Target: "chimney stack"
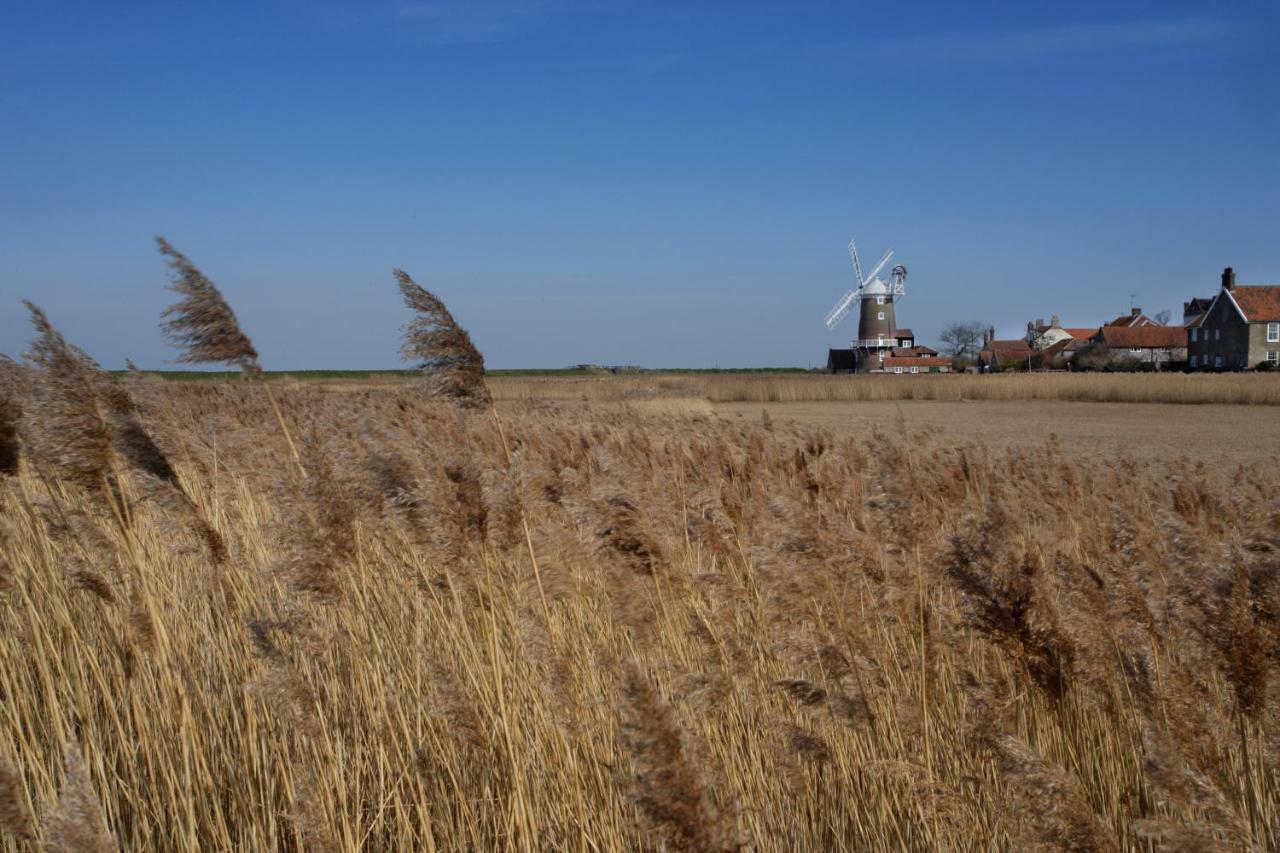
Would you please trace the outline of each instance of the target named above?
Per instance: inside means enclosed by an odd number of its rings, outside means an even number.
[[[1141,316],[1142,312],[1141,308],[1137,307],[1133,307],[1131,310],[1131,316],[1137,317]]]
[[[1226,267],[1223,272],[1221,281],[1223,289],[1230,291],[1234,290],[1235,284],[1235,275],[1232,267]]]
[[[1059,315],[1054,314],[1051,318],[1051,327],[1056,329],[1061,327]]]

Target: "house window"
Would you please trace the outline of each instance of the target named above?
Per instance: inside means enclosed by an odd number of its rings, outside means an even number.
[[[1220,336],[1221,330],[1220,328],[1214,328],[1214,340],[1220,340]]]
[[[1130,353],[1135,354],[1141,354],[1143,348],[1139,347],[1131,347],[1129,350]]]
[[[918,367],[916,366],[912,366],[909,371],[913,374],[917,374],[918,372]]]
[[[901,345],[904,347],[912,347],[913,343],[912,339],[903,339]]]
[[[881,305],[885,304],[885,297],[881,296],[877,296],[877,305]]]
[[[885,316],[884,312],[878,312],[877,317],[878,320],[884,320]]]
[[[1194,368],[1198,367],[1198,356],[1192,354],[1189,358],[1189,367]]]
[[[1280,364],[1280,351],[1267,351],[1267,361],[1273,365]]]
[[[1223,363],[1223,356],[1219,355],[1214,355],[1213,365],[1216,369],[1222,367]]]
[[[893,371],[897,374],[901,374],[903,369],[901,368],[903,367],[895,367]]]
[[[1267,324],[1267,342],[1280,342],[1280,322],[1271,322]]]
[[[1198,330],[1196,328],[1192,328],[1189,333],[1190,341],[1195,343],[1197,340],[1197,334]]]

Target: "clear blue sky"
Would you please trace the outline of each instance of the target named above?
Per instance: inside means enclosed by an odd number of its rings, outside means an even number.
[[[36,299],[70,338],[110,366],[162,367],[173,355],[156,328],[169,294],[151,236],[163,233],[220,284],[270,369],[395,367],[403,311],[389,270],[400,265],[444,298],[495,367],[550,367],[586,362],[679,366],[810,365],[853,334],[853,323],[827,334],[821,318],[852,281],[845,245],[855,235],[866,257],[892,246],[911,271],[899,321],[930,342],[949,319],[981,318],[1012,336],[1030,318],[1058,313],[1070,325],[1094,325],[1136,303],[1150,313],[1214,291],[1222,266],[1235,265],[1241,283],[1280,282],[1280,2],[1090,2],[650,3],[558,0],[284,0],[130,3],[1,0],[0,17],[0,351],[17,355],[30,337],[20,297]]]

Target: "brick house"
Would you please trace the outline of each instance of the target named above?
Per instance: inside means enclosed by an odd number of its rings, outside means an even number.
[[[1268,361],[1272,366],[1280,366],[1280,285],[1260,286],[1236,286],[1233,268],[1227,267],[1222,274],[1221,289],[1203,315],[1189,329],[1188,368],[1203,370],[1244,370]]]
[[[1063,338],[1046,349],[1040,354],[1042,367],[1055,370],[1069,369],[1079,353],[1088,349],[1092,346],[1088,336]],[[1092,330],[1092,334],[1096,334],[1098,330]]]
[[[1182,326],[1144,325],[1131,324],[1123,326],[1103,326],[1090,341],[1090,347],[1080,355],[1082,365],[1087,361],[1092,366],[1134,367],[1140,365],[1153,365],[1157,367],[1186,362],[1188,357],[1188,329]]]
[[[1034,351],[1026,339],[995,339],[995,330],[991,327],[984,336],[983,346],[978,355],[977,361],[979,371],[984,373],[995,372],[1008,369],[1028,369],[1030,360]]]
[[[1025,340],[1032,349],[1038,352],[1043,352],[1062,341],[1072,339],[1088,339],[1096,333],[1098,327],[1063,327],[1058,316],[1053,315],[1049,324],[1045,324],[1043,320],[1029,321],[1027,325],[1027,332]]]
[[[1133,307],[1128,315],[1122,315],[1104,325],[1114,327],[1132,327],[1155,326],[1161,325],[1143,314],[1141,308]]]
[[[901,374],[944,373],[952,372],[953,366],[953,360],[950,356],[922,355],[893,355],[884,357],[882,371],[886,373]]]

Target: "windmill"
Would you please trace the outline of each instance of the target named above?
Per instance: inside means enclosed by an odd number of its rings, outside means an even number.
[[[857,338],[850,343],[860,361],[874,356],[878,361],[897,344],[894,311],[894,299],[905,294],[906,267],[899,263],[892,268],[889,283],[878,277],[893,256],[893,249],[888,250],[867,276],[863,274],[855,241],[851,240],[849,246],[850,257],[857,282],[856,289],[848,290],[824,319],[828,329],[834,329],[850,312],[856,303],[861,303]]]

